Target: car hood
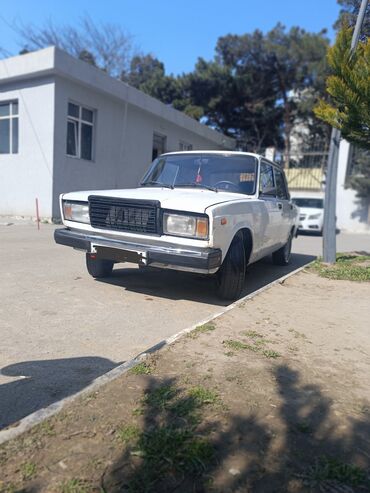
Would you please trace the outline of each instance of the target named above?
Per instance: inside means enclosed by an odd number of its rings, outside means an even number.
[[[179,188],[171,189],[156,187],[142,187],[134,189],[125,189],[85,191],[65,193],[62,197],[65,200],[87,201],[90,195],[94,195],[143,200],[158,200],[161,204],[162,208],[182,211],[197,212],[203,213],[207,208],[224,202],[246,200],[254,197],[241,194],[222,191],[215,192],[204,189],[197,189]]]
[[[313,208],[301,207],[299,209],[299,213],[301,214],[310,215],[319,214],[317,213],[323,214],[324,210],[320,208]]]

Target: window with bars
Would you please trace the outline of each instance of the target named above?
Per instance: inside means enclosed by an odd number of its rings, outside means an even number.
[[[11,101],[9,102],[0,102],[0,154],[14,154],[18,153],[18,149],[19,145],[18,141],[19,139],[19,122],[18,101]]]
[[[95,111],[69,101],[68,106],[67,129],[67,142],[66,151],[68,156],[70,156],[86,160],[93,160],[93,150],[94,128],[96,113]]]

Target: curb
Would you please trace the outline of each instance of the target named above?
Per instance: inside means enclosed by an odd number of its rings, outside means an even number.
[[[17,437],[43,421],[58,413],[66,406],[82,396],[95,391],[104,385],[124,374],[131,368],[141,361],[145,360],[148,356],[163,348],[172,344],[184,335],[190,332],[200,325],[208,323],[258,295],[276,285],[281,284],[287,279],[307,268],[313,262],[310,262],[279,278],[225,307],[219,312],[206,319],[200,321],[161,341],[149,348],[130,360],[118,366],[112,370],[98,377],[90,384],[82,390],[76,393],[37,411],[25,417],[13,425],[0,432],[0,445]]]

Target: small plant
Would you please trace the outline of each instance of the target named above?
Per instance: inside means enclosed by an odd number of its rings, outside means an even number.
[[[140,362],[142,363],[139,363],[129,370],[129,373],[135,375],[148,375],[152,373],[153,369],[151,365],[145,362]]]
[[[36,469],[36,464],[32,462],[25,462],[21,467],[22,474],[23,480],[29,480],[33,478],[35,476],[37,468]]]
[[[261,354],[267,358],[275,359],[280,357],[282,355],[276,351],[269,349],[263,349],[261,352]]]
[[[236,354],[232,351],[228,351],[224,353],[226,356],[231,357],[235,355]]]
[[[134,425],[123,425],[117,432],[117,438],[124,443],[127,443],[132,441],[138,438],[140,431],[138,427]]]
[[[84,480],[73,478],[73,479],[63,482],[61,486],[61,493],[90,493],[91,489],[88,483]]]
[[[242,335],[244,335],[250,338],[255,339],[264,338],[262,337],[264,336],[256,331],[252,330],[242,331]]]
[[[223,341],[223,344],[228,348],[232,350],[237,351],[246,349],[250,348],[248,347],[250,346],[240,341],[236,340],[228,339],[230,340]]]
[[[216,403],[219,399],[219,398],[216,392],[212,390],[199,386],[197,386],[193,388],[188,392],[189,396],[195,399],[198,405],[208,404],[212,404]]]
[[[210,332],[215,330],[216,328],[214,324],[209,322],[205,324],[197,326],[195,329],[190,332],[189,331],[188,337],[194,339],[195,339],[201,335],[201,334]]]

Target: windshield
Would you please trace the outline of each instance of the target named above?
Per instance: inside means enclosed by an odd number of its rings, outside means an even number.
[[[293,203],[302,208],[312,208],[323,209],[323,199],[319,198],[292,198]]]
[[[141,186],[163,186],[171,188],[189,187],[190,188],[203,188],[215,191],[225,191],[250,195],[255,193],[256,186],[257,160],[255,157],[246,155],[214,154],[195,154],[177,154],[158,157],[152,164],[149,170],[141,182]]]

